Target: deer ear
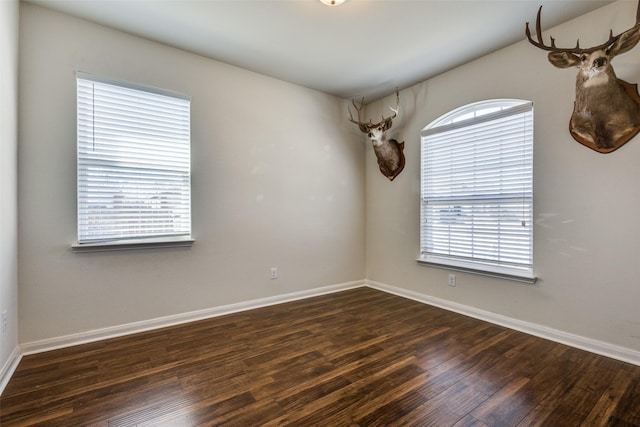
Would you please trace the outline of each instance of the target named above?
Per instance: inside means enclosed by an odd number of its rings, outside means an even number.
[[[362,133],[367,133],[369,132],[369,128],[364,124],[358,123],[359,129],[360,129]]]
[[[551,64],[559,68],[566,68],[574,66],[577,66],[581,64],[580,58],[576,55],[571,53],[565,52],[552,52],[548,54],[548,59]]]
[[[624,53],[628,51],[634,47],[640,40],[640,25],[638,25],[633,28],[623,33],[616,41],[616,42],[607,49],[607,54],[611,57]]]
[[[392,127],[392,118],[386,118],[383,125],[383,130],[386,131]]]

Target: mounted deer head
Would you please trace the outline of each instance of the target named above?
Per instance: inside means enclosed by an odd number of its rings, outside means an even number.
[[[574,108],[569,126],[571,135],[580,143],[601,153],[609,153],[622,146],[640,131],[640,98],[636,84],[631,84],[617,78],[610,62],[613,58],[632,49],[640,40],[640,1],[636,17],[636,24],[632,28],[614,36],[611,29],[607,41],[600,45],[584,49],[579,47],[579,39],[574,48],[556,48],[554,37],[550,38],[550,46],[543,42],[540,20],[542,6],[538,11],[536,25],[537,40],[532,39],[528,22],[526,25],[525,32],[529,42],[538,48],[549,52],[548,59],[555,67],[564,68],[575,66],[579,68],[576,83]]]
[[[386,118],[383,116],[380,122],[374,123],[370,120],[364,123],[361,118],[361,114],[364,104],[364,97],[359,105],[354,101],[351,101],[357,112],[358,119],[354,120],[353,116],[349,108],[350,121],[358,125],[361,132],[365,133],[371,141],[377,160],[380,171],[391,181],[402,171],[405,165],[405,158],[403,153],[404,143],[396,140],[387,138],[387,132],[392,126],[392,121],[397,115],[399,107],[399,95],[396,89],[396,108],[389,107],[394,114]]]

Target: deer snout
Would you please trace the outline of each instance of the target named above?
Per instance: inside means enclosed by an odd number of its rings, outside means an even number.
[[[593,67],[595,68],[599,68],[603,67],[607,65],[607,58],[605,57],[597,57],[593,62]]]

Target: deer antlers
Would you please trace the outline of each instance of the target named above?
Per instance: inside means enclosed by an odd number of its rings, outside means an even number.
[[[377,127],[381,125],[388,120],[396,117],[398,113],[399,107],[399,93],[397,88],[396,91],[396,108],[388,107],[394,113],[392,116],[386,117],[382,116],[382,120],[377,123],[373,123],[371,119],[367,122],[363,122],[361,118],[361,112],[364,106],[364,96],[362,99],[359,106],[356,104],[355,100],[352,100],[352,103],[357,112],[358,120],[354,120],[353,116],[351,112],[350,108],[348,108],[349,116],[350,116],[349,120],[353,123],[357,124],[361,127],[364,126],[369,128],[373,128]]]
[[[609,39],[603,44],[585,49],[580,47],[578,38],[575,48],[560,48],[556,47],[554,38],[550,37],[551,43],[550,47],[544,43],[542,36],[541,23],[541,11],[542,7],[541,5],[537,13],[536,26],[536,31],[537,41],[532,39],[528,21],[526,24],[525,32],[529,42],[533,45],[545,51],[558,52],[564,52],[577,54],[584,53],[591,53],[606,48],[617,41],[626,31],[614,36],[612,30],[610,29]],[[636,17],[636,23],[634,26],[640,25],[640,3],[639,1]]]

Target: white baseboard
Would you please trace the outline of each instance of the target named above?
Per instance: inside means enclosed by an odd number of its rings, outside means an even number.
[[[7,361],[4,365],[0,371],[0,394],[1,396],[6,386],[11,378],[17,367],[22,357],[22,354],[19,346],[16,346],[9,357]]]
[[[224,315],[293,301],[365,286],[478,319],[601,355],[640,366],[640,352],[627,348],[554,329],[497,314],[401,288],[370,280],[363,280],[339,284],[217,307],[94,330],[43,340],[24,343],[15,349],[11,357],[0,373],[0,394],[8,382],[23,355],[28,355],[81,344],[132,334]]]
[[[553,341],[625,362],[640,366],[640,352],[632,349],[566,332],[482,310],[450,301],[441,299],[405,289],[396,287],[373,281],[366,280],[366,286],[382,291],[404,297],[430,305],[502,326],[535,336]]]
[[[24,343],[19,346],[23,355],[29,355],[91,342],[167,327],[224,315],[283,303],[341,291],[364,286],[366,281],[362,280],[328,286],[302,291],[211,308],[121,325],[78,333],[54,338]]]

